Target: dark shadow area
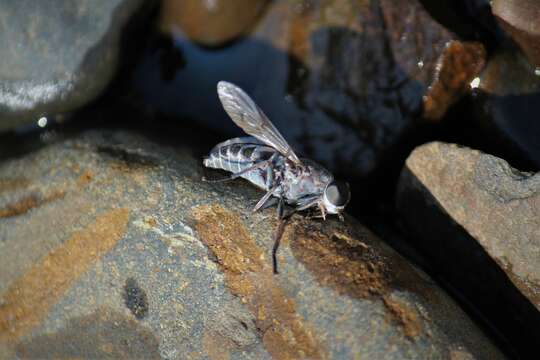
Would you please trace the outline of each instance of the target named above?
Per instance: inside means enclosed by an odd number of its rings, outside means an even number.
[[[16,348],[17,355],[26,359],[64,359],[68,358],[101,359],[161,359],[159,349],[159,342],[150,329],[133,319],[112,311],[105,306],[96,310],[93,314],[69,320],[65,327],[52,334],[39,335],[19,343]]]
[[[522,95],[513,97],[507,97],[507,111],[504,117],[493,113],[494,107],[500,107],[500,99],[504,98],[487,94],[481,91],[476,91],[475,93],[464,97],[451,108],[444,121],[437,130],[435,138],[440,141],[459,144],[499,157],[512,164],[512,166],[523,171],[540,171],[540,152],[533,149],[538,146],[534,141],[535,134],[540,134],[538,122],[535,118],[535,112],[523,109],[537,106],[530,102],[524,107],[523,101],[531,95]],[[526,140],[520,146],[515,141],[521,137]]]
[[[205,129],[198,136],[203,142],[212,133],[217,134],[220,141],[245,134],[226,115],[217,98],[216,83],[225,79],[242,87],[266,113],[298,153],[321,163],[335,173],[337,177],[347,179],[352,185],[355,203],[351,205],[352,212],[357,213],[366,208],[365,204],[380,200],[381,193],[388,193],[379,182],[392,174],[393,180],[383,184],[394,183],[404,160],[414,145],[429,139],[428,131],[416,131],[420,127],[416,121],[421,111],[422,85],[408,77],[391,58],[387,45],[381,45],[375,40],[365,39],[366,35],[342,28],[324,28],[312,35],[313,43],[342,41],[327,57],[325,68],[334,69],[338,76],[319,86],[314,76],[299,59],[263,41],[252,39],[244,39],[218,51],[203,48],[184,40],[171,41],[159,35],[151,39],[138,67],[128,81],[134,88],[130,100],[148,116],[139,124],[143,127],[179,128],[195,124]],[[363,60],[370,61],[371,67],[365,70],[357,70],[353,75],[344,72],[347,65],[340,52],[349,40],[371,45],[356,50],[359,69],[363,66]],[[344,79],[358,75],[373,91],[369,93],[357,93]],[[385,63],[379,62],[380,57],[388,59]]]
[[[450,217],[409,170],[405,169],[401,175],[404,183],[411,184],[407,186],[408,191],[401,190],[400,204],[406,204],[407,208],[402,208],[399,214],[404,227],[407,231],[409,242],[420,251],[426,261],[423,265],[429,273],[445,286],[448,290],[474,318],[482,322],[491,335],[508,355],[514,358],[528,358],[537,351],[537,345],[540,340],[540,314],[534,305],[518,290],[505,273],[468,232],[459,225],[453,222]],[[420,228],[418,224],[422,224],[420,232],[416,230]]]
[[[475,110],[482,132],[488,137],[499,139],[500,143],[507,144],[505,153],[500,156],[520,168],[527,171],[540,171],[540,123],[539,119],[540,109],[540,92],[526,94],[501,96],[478,93],[475,103]]]
[[[434,19],[451,31],[457,34],[461,39],[465,40],[480,41],[485,45],[489,53],[496,49],[505,36],[492,14],[490,0],[465,0],[461,1],[449,0],[419,0]]]

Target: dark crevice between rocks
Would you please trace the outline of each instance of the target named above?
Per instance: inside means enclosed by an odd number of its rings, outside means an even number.
[[[414,190],[400,192],[399,203],[408,205],[406,210],[402,208],[399,214],[404,228],[409,235],[406,240],[423,256],[425,261],[422,265],[442,286],[454,296],[468,313],[481,324],[507,355],[513,358],[528,358],[537,351],[536,346],[540,340],[540,314],[536,308],[516,287],[500,267],[467,231],[458,224],[454,223],[437,201],[430,195],[428,190],[406,168],[401,176],[407,180],[402,182],[415,184]],[[412,224],[424,224],[420,234]]]
[[[448,0],[419,0],[432,17],[446,28],[458,35],[461,39],[465,40],[480,41],[485,45],[489,53],[496,49],[505,36],[492,14],[489,0],[464,0],[460,1]]]
[[[526,134],[528,128],[531,135],[540,132],[540,126],[526,115],[537,102],[538,94],[499,97],[506,100],[502,110],[500,105],[495,105],[493,99],[498,96],[487,94],[478,89],[464,97],[449,109],[448,113],[438,126],[432,128],[431,141],[438,141],[459,144],[504,159],[515,167],[525,171],[540,172],[540,159],[535,159],[533,143],[522,147],[515,143],[517,133],[512,133],[512,129],[521,129],[522,133]],[[495,123],[491,113],[505,110],[507,116],[505,120],[514,122],[506,135],[500,130],[508,128]],[[540,144],[536,148],[536,156],[540,156]],[[514,116],[508,117],[511,112]]]

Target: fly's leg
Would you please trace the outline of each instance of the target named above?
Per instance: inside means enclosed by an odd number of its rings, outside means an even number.
[[[326,211],[323,205],[319,201],[318,206],[321,212],[321,217],[324,219],[322,220],[326,220]]]
[[[266,168],[267,175],[266,178],[266,185],[269,190],[259,201],[254,207],[253,212],[255,212],[264,207],[265,208],[271,206],[270,201],[273,205],[273,200],[271,197],[277,190],[281,184],[280,180],[275,178],[274,170],[271,165]],[[275,156],[276,155],[272,155],[272,157],[267,161],[271,164]]]
[[[319,209],[321,214],[317,216],[312,216],[309,218],[322,218],[326,221],[326,215],[327,215],[326,211],[324,207],[320,201],[320,199],[318,196],[310,199],[309,198],[304,201],[306,202],[304,202],[295,208],[294,211],[301,211],[315,206]]]
[[[278,226],[274,235],[274,244],[272,250],[273,272],[274,274],[278,274],[277,252],[279,248],[281,239],[283,235],[284,228],[287,220],[291,213],[286,214],[284,205],[284,201],[281,196],[278,201],[277,212],[279,221]]]
[[[310,198],[307,199],[294,209],[294,212],[297,212],[308,209],[309,208],[315,206],[317,206],[319,202],[319,198],[317,195],[316,197]]]
[[[252,211],[255,212],[262,208],[276,191],[278,188],[280,184],[278,183],[277,183],[261,198],[255,206]]]
[[[268,199],[265,204],[261,206],[260,210],[263,210],[271,207],[278,204],[278,199],[274,197],[273,197],[269,199]]]
[[[265,166],[269,164],[271,160],[266,160],[257,163],[239,172],[233,174],[229,176],[222,179],[211,180],[204,177],[202,179],[203,181],[211,183],[215,183],[224,182],[228,181],[233,180],[248,172]]]

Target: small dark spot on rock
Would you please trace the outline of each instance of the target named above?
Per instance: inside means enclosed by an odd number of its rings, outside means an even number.
[[[212,251],[208,250],[207,252],[207,256],[209,260],[217,264],[219,263],[219,259],[218,258]]]
[[[90,183],[94,177],[94,175],[92,171],[90,170],[86,170],[81,174],[77,180],[77,184],[79,187],[83,187]]]
[[[243,321],[240,321],[241,324],[244,328],[245,329],[247,330],[248,328],[247,324]]]
[[[135,167],[149,167],[158,165],[158,160],[153,157],[143,153],[137,150],[126,149],[120,146],[109,145],[105,146],[98,146],[97,149],[98,154],[101,154],[110,157],[119,161],[123,163],[128,166]]]
[[[147,315],[148,311],[148,302],[146,294],[144,290],[140,288],[137,282],[134,278],[128,278],[124,286],[124,292],[123,296],[126,305],[137,319],[142,319]]]

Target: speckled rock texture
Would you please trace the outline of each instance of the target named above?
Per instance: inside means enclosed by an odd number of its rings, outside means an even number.
[[[121,34],[129,19],[145,2],[141,0],[83,0],[73,1],[57,0],[45,2],[41,1],[22,0],[0,2],[0,49],[2,49],[2,61],[0,61],[0,131],[18,126],[36,120],[41,116],[52,115],[71,111],[91,101],[104,89],[115,73],[119,57]],[[146,6],[155,1],[148,1]]]
[[[287,225],[279,255],[280,275],[273,275],[270,254],[272,235],[277,223],[274,208],[252,215],[251,208],[262,194],[241,180],[219,185],[203,183],[201,161],[186,149],[160,146],[134,133],[94,131],[60,140],[31,153],[0,163],[0,358],[112,358],[215,359],[337,359],[352,358],[383,359],[497,359],[503,356],[453,301],[420,271],[409,264],[350,216],[343,223],[333,218],[324,222],[296,214]]]
[[[417,148],[408,159],[400,180],[397,201],[398,210],[415,246],[422,252],[452,285],[472,301],[480,311],[516,344],[526,343],[533,344],[540,339],[540,331],[524,331],[523,328],[538,329],[540,322],[539,314],[540,304],[540,174],[521,172],[513,168],[505,161],[496,157],[456,145],[440,143],[431,143]],[[522,348],[533,345],[516,345]]]

